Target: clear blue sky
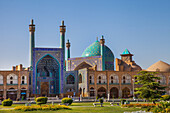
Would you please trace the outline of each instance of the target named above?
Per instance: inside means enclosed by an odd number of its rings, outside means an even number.
[[[106,44],[113,52],[116,58],[120,58],[120,54],[127,48],[130,52],[134,54],[134,59],[141,67],[145,69],[154,63],[160,60],[170,63],[170,0],[59,0],[0,0],[0,66],[0,70],[4,70],[9,69],[14,65],[22,64],[26,67],[30,66],[29,65],[29,31],[28,26],[32,17],[35,21],[36,27],[35,38],[36,42],[36,46],[41,47],[60,47],[59,27],[61,23],[61,20],[64,20],[67,27],[66,38],[67,40],[69,37],[71,44],[71,57],[79,57],[83,52],[85,48],[95,41],[97,36],[100,37],[104,34]]]

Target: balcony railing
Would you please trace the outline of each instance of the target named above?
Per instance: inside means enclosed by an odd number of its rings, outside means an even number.
[[[131,85],[131,83],[122,83],[122,85]]]
[[[97,85],[106,85],[108,83],[97,83]]]
[[[94,83],[90,83],[90,85],[94,85]]]
[[[19,85],[17,84],[6,84],[9,85]]]
[[[109,83],[109,85],[119,85],[119,83]]]

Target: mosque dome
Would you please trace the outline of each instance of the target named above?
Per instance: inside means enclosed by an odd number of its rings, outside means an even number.
[[[170,65],[169,64],[162,61],[159,61],[149,67],[147,70],[148,71],[155,71],[166,72],[170,72]]]
[[[89,46],[85,49],[82,55],[82,57],[86,57],[99,56],[101,55],[101,51],[100,48],[101,46],[99,41],[98,40],[96,41]],[[105,51],[104,55],[105,53],[105,61],[113,61],[114,60],[114,56],[111,50],[105,45],[104,46],[105,48],[103,49],[105,49],[104,53]]]
[[[133,71],[141,71],[142,69],[139,65],[135,64],[133,64],[132,66],[131,64],[132,70]]]

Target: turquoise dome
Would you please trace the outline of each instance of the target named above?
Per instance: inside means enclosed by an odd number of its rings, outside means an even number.
[[[82,57],[86,57],[99,56],[101,55],[100,44],[100,42],[98,41],[95,42],[90,45],[90,46],[85,49],[82,55]],[[104,52],[105,51],[104,55],[105,53],[105,61],[113,61],[114,60],[114,56],[111,50],[105,45],[104,48],[105,46],[104,50],[105,48]]]

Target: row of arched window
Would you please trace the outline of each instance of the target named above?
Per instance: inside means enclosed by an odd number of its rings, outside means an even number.
[[[107,80],[106,75],[102,74],[99,74],[97,77],[97,83],[99,84],[103,84],[107,83]],[[109,83],[112,84],[118,84],[119,82],[119,76],[115,74],[111,74],[113,75],[110,75],[109,79]],[[132,79],[131,75],[127,74],[125,74],[122,76],[121,83],[123,84],[127,84],[131,83],[131,79]],[[157,81],[162,84],[166,84],[166,77],[162,75],[158,75],[158,77],[162,78],[159,80]],[[90,75],[89,78],[90,85],[91,84],[95,83],[94,82],[94,75]],[[135,82],[137,78],[135,76]],[[170,76],[169,78],[169,84],[170,82]]]
[[[8,75],[7,76],[7,84],[12,84],[10,85],[14,84],[18,84],[18,76],[14,74],[10,74]],[[22,77],[21,75],[21,84],[27,84],[27,78],[24,74]],[[0,75],[0,84],[3,84],[3,75]]]
[[[107,79],[106,75],[102,74],[99,74],[97,77],[97,83],[99,84],[103,84],[107,83]],[[129,84],[131,83],[131,79],[132,79],[131,75],[127,74],[125,74],[122,76],[121,83],[124,84]],[[109,79],[109,83],[112,84],[119,84],[119,76],[115,74],[112,74]],[[66,79],[66,83],[69,84],[73,84],[75,83],[75,79],[73,75],[69,75]],[[159,80],[157,81],[162,84],[166,84],[166,77],[162,75],[158,75],[158,77],[162,78]],[[94,75],[90,75],[89,78],[89,83],[92,84],[94,83]],[[79,78],[79,83],[82,83],[82,76],[80,73]],[[135,82],[137,78],[135,76]],[[169,84],[170,82],[170,76],[169,78]]]

